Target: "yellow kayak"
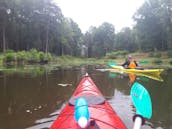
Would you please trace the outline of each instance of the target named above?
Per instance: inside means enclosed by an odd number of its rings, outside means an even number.
[[[127,69],[121,66],[118,66],[112,65],[110,66],[114,69],[117,69],[124,72],[129,73],[142,74],[155,75],[159,75],[165,70],[163,69],[142,69],[144,70],[140,69]]]
[[[161,74],[157,74],[143,73],[133,73],[138,76],[142,76],[155,80],[163,82],[163,80],[161,76],[159,75]],[[110,69],[109,71],[113,73],[118,73],[122,74],[125,73],[130,74],[134,74],[130,72],[126,72],[118,69]]]

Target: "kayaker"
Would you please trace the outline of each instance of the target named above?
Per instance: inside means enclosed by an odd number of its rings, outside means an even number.
[[[135,61],[131,55],[129,55],[126,61],[127,62],[125,62],[121,65],[125,68],[133,69],[137,67],[138,67],[138,65],[136,61]]]

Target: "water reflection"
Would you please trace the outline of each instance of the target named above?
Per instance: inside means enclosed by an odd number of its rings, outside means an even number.
[[[163,80],[161,76],[151,77],[153,76],[135,76],[134,78],[134,75],[121,73],[110,73],[109,77],[117,79],[118,78],[122,79],[128,77],[129,86],[131,86],[131,84],[137,80],[138,81],[142,83],[147,88],[151,95],[153,107],[153,116],[149,123],[147,120],[147,124],[145,124],[149,126],[145,128],[171,128],[172,126],[170,123],[171,120],[172,122],[172,107],[171,109],[172,101],[171,89],[170,85],[171,81],[170,79],[172,75],[171,71],[168,71],[168,75],[166,72],[166,75],[163,75],[165,79],[164,83],[159,83],[162,82],[163,82]],[[163,111],[167,110],[167,112],[166,113]],[[168,92],[167,90],[168,88]]]
[[[97,86],[113,107],[127,126],[129,128],[133,127],[132,117],[135,113],[135,109],[132,105],[130,95],[130,91],[131,87],[128,86],[129,82],[129,78],[127,74],[124,75],[120,74],[113,75],[116,77],[109,77],[109,72],[105,71],[106,72],[97,71],[94,66],[81,66],[83,67],[78,67],[66,69],[54,68],[48,68],[40,67],[41,74],[36,74],[31,72],[37,70],[26,70],[30,72],[28,72],[0,72],[0,128],[5,129],[23,129],[27,128],[32,129],[49,128],[51,124],[56,118],[63,105],[67,102],[74,91],[80,80],[82,75],[87,71],[94,81]],[[171,93],[172,89],[171,85],[172,83],[171,76],[172,78],[172,72],[169,71],[168,74],[163,75],[164,82],[159,81],[144,77],[145,78],[137,77],[136,78],[137,81],[144,85],[151,95],[153,107],[153,114],[152,118],[147,125],[143,126],[143,129],[156,128],[171,128],[172,114],[172,97]],[[69,86],[64,87],[57,84],[72,84]]]
[[[125,115],[124,117],[121,112],[117,112],[121,115],[119,116],[123,116],[122,118],[126,118],[125,119],[122,120],[125,121],[127,126],[127,128],[133,128],[134,123],[130,121],[132,119],[139,114],[140,115],[145,117],[149,116],[146,114],[149,112],[151,112],[152,115],[152,106],[151,99],[149,94],[146,94],[149,92],[140,84],[135,82],[138,80],[140,80],[136,74],[132,73],[127,73],[117,71],[115,74],[114,70],[112,74],[112,72],[109,73],[109,77],[111,78],[118,77],[122,79],[125,79],[123,78],[128,77],[128,86],[131,87],[130,92],[130,96],[127,95],[127,98],[126,96],[122,98],[122,96],[121,92],[117,91],[116,90],[117,95],[113,95],[116,96],[115,99],[116,100],[123,100],[123,103],[125,100],[125,105],[120,104],[121,102],[117,101],[113,102],[121,105],[116,106],[115,104],[115,107],[121,107],[119,108],[121,109],[116,109],[116,110],[124,112],[128,112],[130,111],[129,115]],[[147,125],[149,124],[145,124],[144,124],[142,128],[150,129],[149,128],[151,127]],[[124,106],[128,108],[127,109],[131,109],[128,111],[125,110],[126,108],[121,108]],[[127,117],[131,119],[126,120]],[[135,97],[135,95],[138,95],[138,97]],[[140,85],[135,85],[135,84],[139,84]],[[149,109],[149,111],[147,110],[145,109]],[[134,103],[135,107],[133,105]],[[131,100],[132,97],[132,102]],[[133,95],[134,93],[134,97]],[[135,112],[137,111],[137,113]],[[148,123],[148,121],[146,122]],[[136,125],[138,125],[137,123]],[[149,100],[151,101],[148,101]]]

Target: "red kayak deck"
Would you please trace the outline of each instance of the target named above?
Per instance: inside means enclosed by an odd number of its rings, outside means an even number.
[[[90,125],[85,129],[126,129],[126,127],[119,117],[115,112],[110,105],[105,99],[102,94],[89,76],[84,76],[80,82],[74,93],[68,103],[61,112],[57,119],[56,120],[51,127],[51,129],[81,129],[78,125],[75,119],[74,115],[74,111],[75,107],[74,108],[75,101],[78,97],[82,97],[86,99],[88,101],[90,117],[90,123],[94,123]]]

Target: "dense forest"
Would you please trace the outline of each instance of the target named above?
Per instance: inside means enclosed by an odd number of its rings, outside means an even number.
[[[88,57],[104,57],[107,53],[115,51],[129,51],[127,52],[144,51],[146,52],[151,51],[166,51],[172,49],[172,0],[151,0],[147,1],[133,14],[133,18],[136,23],[132,29],[128,27],[124,28],[118,33],[115,32],[115,26],[110,23],[105,22],[98,27],[91,26],[88,31],[84,35],[81,31],[77,23],[71,19],[66,17],[62,14],[61,10],[57,4],[53,3],[53,0],[0,0],[0,52],[4,52],[9,49],[16,51],[29,50],[35,48],[40,51],[48,52],[53,53],[57,55],[63,55],[82,56],[86,55]]]

